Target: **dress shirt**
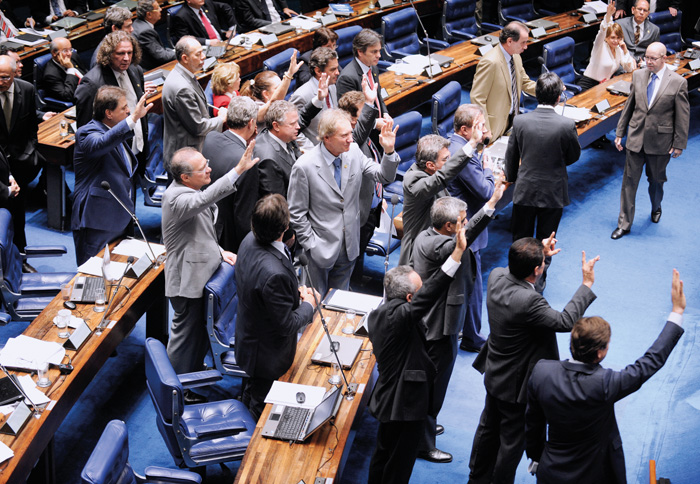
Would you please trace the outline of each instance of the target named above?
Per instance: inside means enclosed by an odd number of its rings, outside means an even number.
[[[443,264],[441,268],[444,273],[453,278],[457,270],[461,266],[461,261],[455,261],[450,255]]]
[[[201,19],[200,13],[200,9],[197,9],[189,5],[187,6],[192,9],[192,10],[195,14],[197,18],[202,24],[204,27],[204,24]],[[217,40],[221,40],[221,38],[220,34],[211,22],[210,21],[211,26],[213,29],[217,37]],[[215,41],[212,39],[207,39],[206,41],[206,45],[210,45]],[[205,25],[205,29],[206,31],[206,27]]]
[[[235,132],[230,130],[232,134],[238,138],[244,145],[245,146],[249,145],[248,144],[248,142],[241,136]]]
[[[120,71],[112,69],[120,87],[124,89],[127,93],[126,97],[130,111],[134,111],[139,100],[136,95],[133,85],[127,71]],[[132,143],[132,149],[135,154],[142,153],[144,146],[144,138],[141,123],[138,123],[134,129],[134,137]]]
[[[640,24],[638,24],[634,18],[633,16],[632,20],[633,28],[633,39],[636,32],[638,26],[639,28],[639,42],[641,42],[644,38],[645,29],[644,28],[644,21]]]
[[[9,106],[8,112],[11,113],[13,108],[14,88],[14,82],[12,82],[9,87],[8,90],[3,93],[4,99],[2,105],[4,113],[5,110],[5,103]],[[11,127],[9,122],[5,121],[9,132]]]
[[[272,248],[273,247],[283,254],[284,256],[288,258],[289,257],[287,251],[286,245],[282,242],[277,240],[272,242],[271,241]]]
[[[261,0],[266,3],[270,17],[271,23],[274,23],[279,22],[282,20],[280,15],[278,11],[276,9],[274,5],[273,0]]]
[[[53,21],[53,17],[55,16],[60,18],[67,9],[65,5],[64,0],[55,0],[59,7],[60,12],[55,12],[53,6],[53,1],[49,1],[49,5],[50,9],[49,14],[45,19],[45,24],[49,24]],[[42,0],[45,1],[47,0]]]
[[[627,53],[623,53],[621,46],[616,47],[613,55],[605,39],[607,28],[612,25],[612,22],[608,22],[606,17],[602,22],[598,33],[594,41],[591,58],[587,67],[584,73],[585,76],[600,82],[612,78],[621,64],[626,73],[634,70],[634,61],[628,48]]]
[[[70,75],[74,75],[75,76],[79,78],[77,79],[82,79],[83,75],[77,68],[73,67],[66,69],[66,73]],[[54,59],[52,59],[52,63],[53,62],[60,67],[64,67],[61,64]]]
[[[659,91],[664,72],[666,68],[665,64],[664,63],[661,69],[658,73],[656,73],[657,78],[658,78],[656,83],[655,84],[654,88],[649,105],[650,106],[654,101]],[[651,83],[652,77],[650,74],[648,84]]]
[[[285,152],[293,156],[293,154],[289,153],[289,151],[286,143],[285,143],[276,136],[270,131],[268,129],[268,132],[271,138],[280,145]]]

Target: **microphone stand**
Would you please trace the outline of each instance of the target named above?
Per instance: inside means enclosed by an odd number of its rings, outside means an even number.
[[[99,323],[95,330],[96,335],[101,335],[106,325],[106,317],[109,312],[116,297],[117,292],[121,286],[122,281],[134,261],[134,257],[129,255],[125,269],[120,278],[114,289],[113,293],[109,300],[108,306],[105,310]]]
[[[388,270],[390,252],[390,248],[392,236],[392,232],[393,222],[395,207],[398,202],[398,194],[393,194],[391,198],[392,209],[391,216],[390,224],[388,232],[386,253],[384,263],[384,274],[385,276]]]
[[[429,78],[433,81],[432,67],[432,63],[430,46],[429,37],[427,32],[424,26],[413,1],[414,0],[409,0],[413,9],[415,13],[419,24],[425,36],[426,41],[428,62],[427,73]]]

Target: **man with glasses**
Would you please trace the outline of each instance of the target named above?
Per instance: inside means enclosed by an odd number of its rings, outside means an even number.
[[[616,22],[622,27],[625,43],[635,59],[635,60],[640,61],[644,55],[647,48],[651,43],[660,41],[660,32],[659,27],[653,24],[648,18],[650,11],[650,7],[647,0],[637,0],[632,8],[632,16],[619,19]]]
[[[73,52],[71,42],[66,38],[61,37],[51,41],[50,46],[50,52],[53,59],[46,64],[43,77],[39,81],[45,92],[45,96],[50,97],[67,102],[73,102],[75,92],[80,81],[85,73],[85,71],[80,62],[78,54]]]
[[[611,238],[616,240],[629,233],[634,219],[636,193],[642,171],[646,164],[646,172],[649,183],[649,194],[651,202],[651,222],[658,223],[662,215],[661,203],[663,196],[663,185],[666,180],[666,168],[671,156],[678,158],[687,144],[689,125],[689,104],[686,79],[666,68],[665,61],[666,49],[662,43],[654,42],[647,48],[645,58],[647,68],[634,71],[632,79],[632,89],[623,109],[616,130],[615,145],[620,152],[623,148],[621,141],[627,129],[626,157],[621,194],[620,211],[617,228],[613,231]]]
[[[133,34],[137,39],[142,50],[142,60],[141,65],[146,71],[154,69],[175,59],[175,53],[174,49],[164,47],[160,37],[154,26],[161,18],[162,10],[157,0],[139,0],[136,12],[138,17],[133,21]]]

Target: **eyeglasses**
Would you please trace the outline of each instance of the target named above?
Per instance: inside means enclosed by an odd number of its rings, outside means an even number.
[[[655,62],[662,58],[662,56],[653,57],[651,56],[643,56],[644,60],[648,61],[652,61]]]
[[[205,168],[201,170],[195,170],[190,172],[190,174],[203,173],[205,173],[208,168],[209,168],[210,164],[209,160],[207,158]]]
[[[12,77],[10,76],[0,76],[0,81],[7,81],[12,79]]]

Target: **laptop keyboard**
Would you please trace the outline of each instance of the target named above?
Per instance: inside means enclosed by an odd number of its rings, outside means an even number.
[[[310,416],[310,409],[298,407],[286,407],[282,414],[282,415],[275,432],[275,437],[282,440],[297,440],[306,422]]]
[[[105,287],[103,278],[95,277],[86,277],[84,282],[82,295],[81,300],[87,302],[91,301],[94,302],[96,298],[98,290],[100,289],[104,290]]]

